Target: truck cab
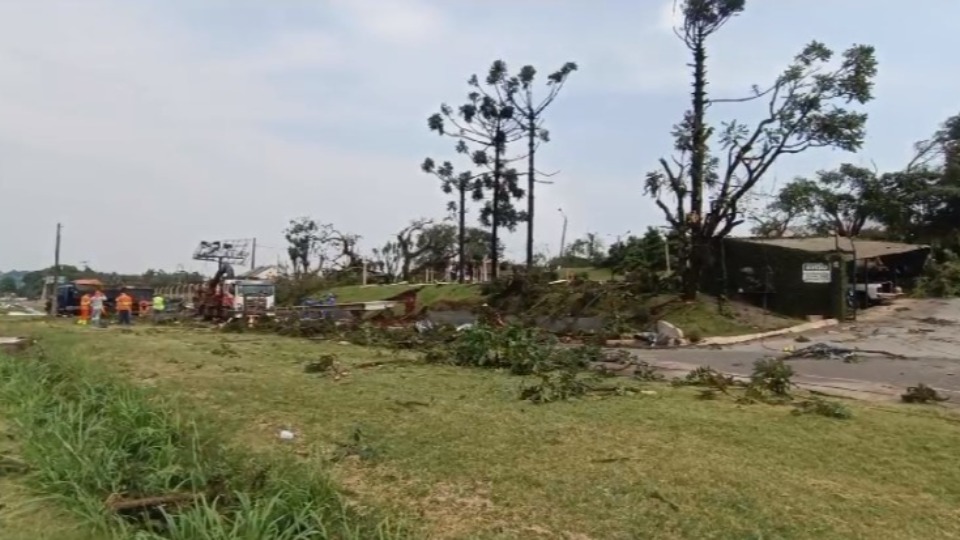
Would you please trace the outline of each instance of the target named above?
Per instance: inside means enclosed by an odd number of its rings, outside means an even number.
[[[78,279],[65,284],[59,285],[56,289],[55,293],[57,297],[57,315],[62,316],[75,316],[79,313],[81,297],[85,294],[93,294],[97,289],[102,289],[103,285],[99,280],[93,279]]]
[[[240,279],[227,279],[222,282],[222,297],[226,310],[236,316],[274,315],[275,311],[276,294],[275,285],[271,282],[262,280]]]

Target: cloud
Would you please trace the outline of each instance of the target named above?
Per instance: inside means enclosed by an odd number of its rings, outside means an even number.
[[[365,36],[373,38],[389,44],[409,45],[421,45],[435,42],[438,37],[446,34],[446,28],[449,23],[438,8],[418,0],[337,0],[332,4],[343,11],[352,28],[358,30]]]
[[[657,28],[663,32],[667,32],[673,35],[676,28],[679,28],[683,21],[682,11],[680,9],[680,3],[676,0],[667,0],[660,8],[657,21]]]
[[[548,124],[556,138],[542,154],[544,169],[564,171],[555,185],[542,188],[537,228],[554,246],[561,221],[555,208],[562,206],[571,218],[571,231],[640,229],[660,216],[640,192],[640,175],[669,149],[668,126],[681,115],[687,98],[687,52],[667,29],[673,3],[634,3],[603,11],[574,0],[555,0],[549,12],[536,0],[511,3],[510,17],[487,4],[424,0],[286,0],[283,4],[241,0],[143,0],[49,0],[42,2],[0,2],[0,94],[0,231],[18,231],[4,236],[1,267],[44,265],[55,220],[66,223],[65,260],[124,270],[174,266],[187,260],[196,242],[204,238],[256,236],[266,245],[282,246],[281,230],[290,218],[308,214],[364,235],[365,248],[372,248],[411,217],[442,215],[444,198],[435,181],[418,171],[424,156],[451,156],[451,141],[429,134],[424,119],[443,102],[455,103],[467,94],[466,78],[501,57],[516,67],[529,62],[546,71],[574,59],[581,67],[558,101]],[[743,44],[735,31],[711,53],[712,93],[735,94],[767,79],[789,59],[773,48]],[[508,244],[517,252],[522,234]]]

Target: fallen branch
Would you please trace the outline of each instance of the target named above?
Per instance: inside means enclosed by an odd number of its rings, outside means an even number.
[[[354,365],[352,369],[360,369],[378,367],[389,365],[405,365],[418,363],[418,360],[406,359],[402,359],[398,360],[387,360],[366,362]]]
[[[858,355],[867,354],[882,355],[890,358],[901,359],[905,359],[906,356],[882,350],[838,347],[822,343],[817,343],[812,345],[798,349],[792,352],[780,356],[779,358],[783,360],[802,358],[814,358],[829,359],[836,358],[845,360]]]
[[[199,494],[189,493],[179,493],[167,495],[131,499],[122,499],[115,495],[111,495],[105,502],[105,506],[110,510],[118,513],[152,509],[159,507],[170,505],[180,505],[194,502],[201,497]]]

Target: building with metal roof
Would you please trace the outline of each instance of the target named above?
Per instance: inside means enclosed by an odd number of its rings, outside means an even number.
[[[875,288],[877,283],[892,293],[899,288],[909,288],[922,271],[930,252],[930,246],[829,236],[804,238],[725,238],[714,255],[704,286],[707,290],[748,301],[786,315],[801,317],[811,316],[842,317],[846,311],[846,297],[850,291],[867,291],[866,283]]]

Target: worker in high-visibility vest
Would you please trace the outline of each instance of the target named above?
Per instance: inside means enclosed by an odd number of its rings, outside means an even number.
[[[152,311],[153,319],[154,323],[158,322],[165,310],[165,300],[163,296],[157,293],[152,300]]]
[[[80,302],[80,310],[79,315],[78,324],[83,325],[87,325],[90,317],[91,305],[91,296],[88,292],[82,295]]]
[[[104,310],[104,305],[106,298],[103,292],[98,288],[91,297],[91,321],[95,327],[101,327],[101,320]]]
[[[133,300],[131,296],[127,294],[126,290],[123,290],[120,295],[116,299],[116,307],[118,315],[119,324],[122,325],[129,326],[132,322],[132,318]]]

